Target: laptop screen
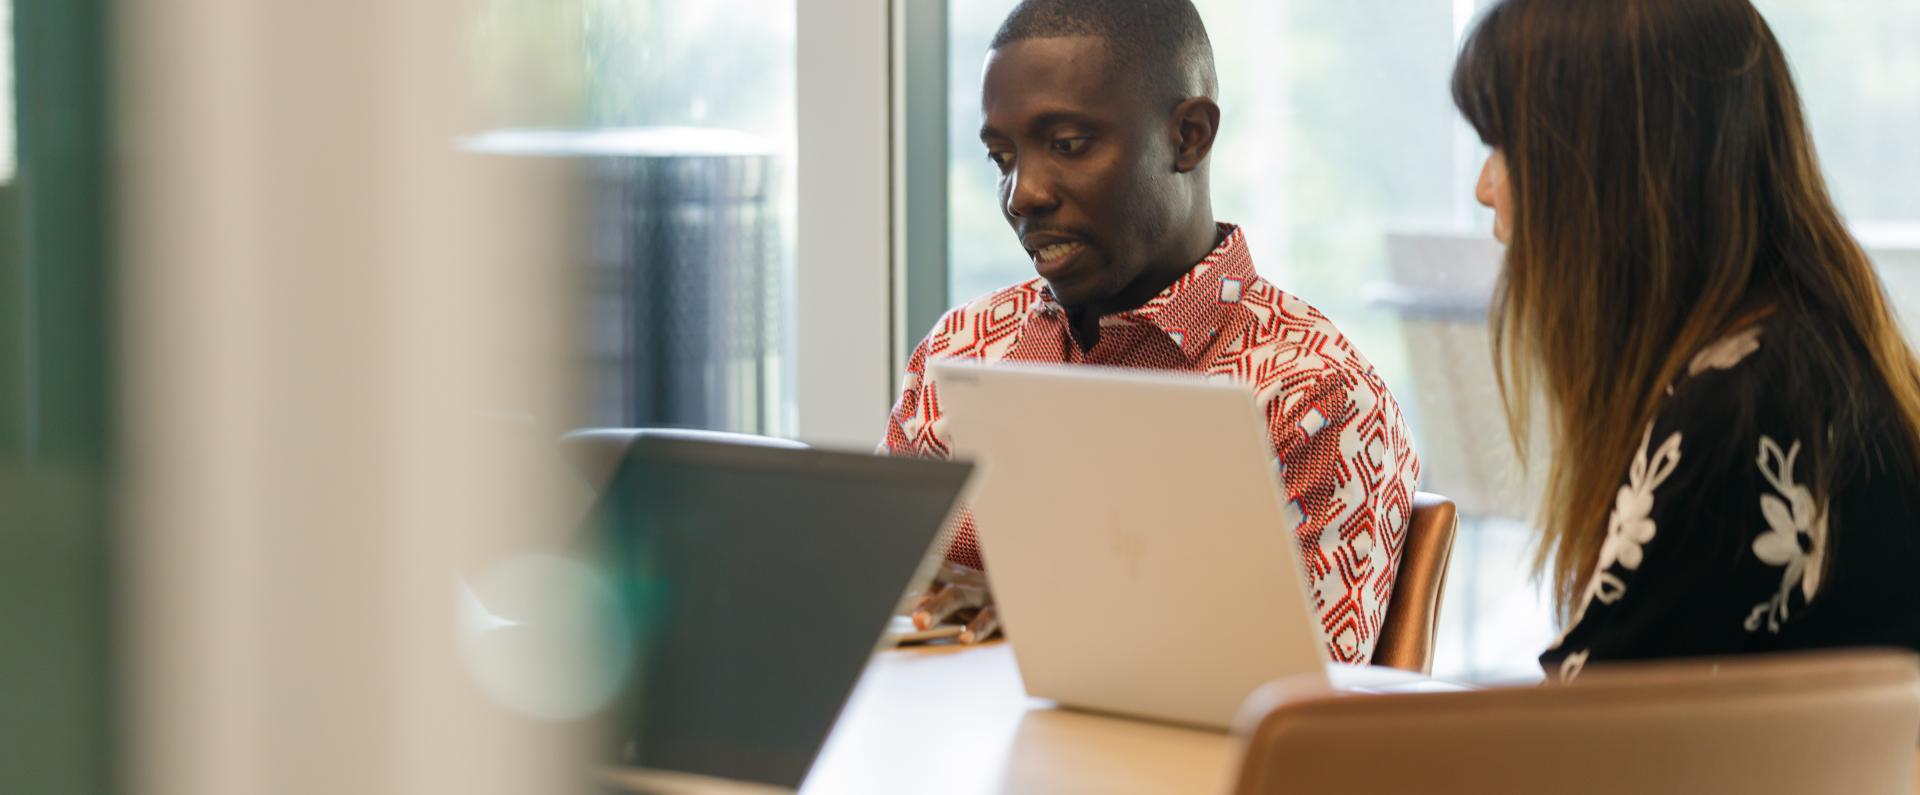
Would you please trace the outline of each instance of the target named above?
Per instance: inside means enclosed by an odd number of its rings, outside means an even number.
[[[594,521],[628,621],[639,641],[636,668],[611,726],[618,764],[798,787],[967,480],[968,464],[643,437],[637,441],[603,495]]]

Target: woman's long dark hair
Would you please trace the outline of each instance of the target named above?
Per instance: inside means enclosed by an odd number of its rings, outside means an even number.
[[[1509,242],[1492,318],[1494,359],[1509,423],[1523,457],[1530,398],[1543,396],[1551,448],[1541,517],[1546,534],[1536,563],[1547,569],[1563,615],[1585,589],[1606,534],[1606,517],[1621,477],[1669,386],[1697,351],[1757,311],[1787,309],[1816,322],[1819,357],[1837,382],[1817,386],[1833,450],[1870,445],[1875,427],[1896,429],[1895,442],[1920,457],[1920,372],[1870,265],[1830,199],[1785,57],[1771,30],[1748,0],[1505,0],[1486,12],[1462,47],[1452,79],[1455,104],[1485,142],[1505,155],[1513,211]],[[1837,478],[1832,455],[1814,455],[1812,486],[1828,496]],[[1896,418],[1870,416],[1869,397],[1898,409]]]

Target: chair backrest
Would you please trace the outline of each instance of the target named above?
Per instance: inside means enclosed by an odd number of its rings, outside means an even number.
[[[703,430],[659,428],[583,428],[564,434],[558,442],[562,453],[590,486],[597,491],[607,483],[635,440],[642,437],[661,437],[765,446],[793,449],[806,449],[806,445],[796,441],[763,436]]]
[[[1416,492],[1396,581],[1373,656],[1373,664],[1430,674],[1443,592],[1458,525],[1455,504],[1442,495]]]
[[[1902,793],[1914,784],[1916,743],[1920,741],[1920,658],[1908,651],[1860,650],[1589,667],[1577,682],[1563,686],[1502,688],[1468,692],[1341,696],[1297,679],[1273,683],[1249,699],[1240,727],[1247,748],[1236,790],[1241,795],[1357,789],[1385,792],[1462,793],[1552,792],[1573,793],[1807,793],[1811,792]]]

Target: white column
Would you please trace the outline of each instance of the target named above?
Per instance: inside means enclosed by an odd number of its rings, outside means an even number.
[[[807,0],[797,15],[798,256],[796,295],[798,437],[811,443],[871,450],[882,438],[896,362],[904,358],[895,351],[891,185],[890,32],[888,0]]]

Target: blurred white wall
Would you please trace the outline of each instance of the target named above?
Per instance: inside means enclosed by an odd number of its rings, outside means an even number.
[[[460,659],[454,621],[461,579],[564,542],[565,477],[547,444],[570,418],[569,274],[573,190],[561,160],[510,161],[457,153],[453,142],[469,128],[469,7],[458,0],[333,0],[274,4],[247,0],[125,0],[117,15],[123,236],[123,395],[129,491],[124,504],[127,791],[173,795],[565,792],[580,787],[591,742],[581,726],[533,719],[488,699]]]

